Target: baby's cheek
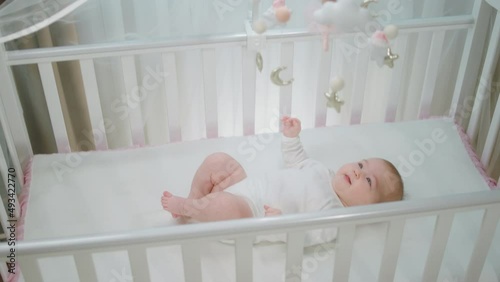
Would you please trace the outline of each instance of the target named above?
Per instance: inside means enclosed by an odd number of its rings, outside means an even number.
[[[375,193],[371,193],[370,198],[370,202],[373,203],[377,203],[384,202],[383,195],[379,192],[373,192]]]

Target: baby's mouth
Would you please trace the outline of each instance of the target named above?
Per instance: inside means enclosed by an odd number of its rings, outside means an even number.
[[[351,180],[349,176],[345,174],[344,177],[347,183],[348,182],[350,184],[351,184]]]

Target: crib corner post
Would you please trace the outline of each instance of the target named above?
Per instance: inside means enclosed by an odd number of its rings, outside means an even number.
[[[450,115],[460,125],[467,129],[471,107],[470,102],[473,101],[475,91],[480,74],[481,60],[484,52],[485,42],[487,35],[489,16],[492,10],[490,6],[482,0],[476,0],[472,12],[473,19],[475,23],[473,28],[468,30],[460,65],[454,89],[453,99],[451,104]]]
[[[26,125],[23,114],[23,110],[20,101],[10,65],[9,66],[7,55],[4,44],[0,44],[0,86],[0,119],[0,137],[0,142],[6,142],[1,145],[6,145],[10,158],[11,164],[17,173],[19,181],[17,182],[22,189],[24,184],[22,180],[24,179],[23,167],[32,157],[33,153]]]
[[[8,62],[7,53],[4,44],[0,44],[0,85],[3,85],[0,89],[0,104],[2,115],[0,118],[1,125],[7,139],[11,136],[12,142],[15,141],[16,149],[18,149],[21,157],[31,157],[32,153],[30,140],[29,139],[21,105],[10,65]]]

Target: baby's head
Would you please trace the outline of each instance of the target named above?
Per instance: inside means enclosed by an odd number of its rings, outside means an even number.
[[[345,206],[351,206],[362,205],[401,200],[403,196],[404,187],[402,179],[399,173],[392,163],[384,159],[375,158],[365,159],[358,162],[350,163],[344,165],[337,171],[333,180],[333,186],[335,192]]]

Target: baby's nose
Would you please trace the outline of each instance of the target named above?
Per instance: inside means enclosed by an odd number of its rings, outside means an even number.
[[[357,179],[358,179],[363,176],[363,172],[364,173],[361,169],[357,168],[354,170],[355,176]]]

